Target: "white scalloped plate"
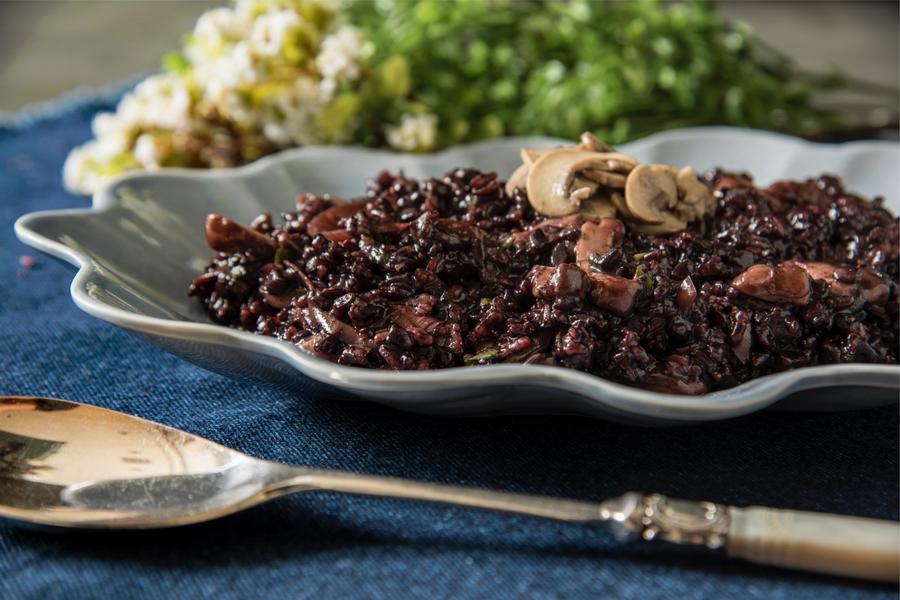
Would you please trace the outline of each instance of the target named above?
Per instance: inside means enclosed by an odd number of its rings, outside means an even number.
[[[210,255],[203,233],[204,217],[214,211],[245,223],[264,210],[277,214],[291,206],[295,195],[305,191],[348,197],[360,195],[367,180],[383,169],[403,170],[410,176],[438,175],[458,166],[472,166],[508,175],[517,164],[520,146],[547,147],[561,142],[546,137],[499,140],[458,147],[433,155],[405,155],[359,148],[309,147],[283,152],[238,169],[217,171],[170,170],[124,176],[95,195],[92,208],[40,212],[23,216],[16,224],[16,234],[25,243],[80,267],[70,287],[74,302],[86,312],[135,333],[173,353],[221,373],[298,387],[308,394],[340,390],[406,410],[447,415],[498,413],[566,413],[659,425],[733,418],[774,404],[795,409],[824,410],[859,408],[896,402],[900,385],[900,367],[857,364],[803,368],[759,379],[728,390],[692,397],[656,393],[628,387],[570,369],[529,365],[499,365],[416,372],[377,371],[337,365],[312,356],[286,342],[211,324],[195,299],[186,297],[187,284],[202,270]],[[697,128],[660,133],[621,148],[641,161],[692,165],[701,170],[715,166],[751,172],[763,184],[778,178],[799,179],[825,172],[841,176],[850,189],[869,197],[882,195],[895,213],[899,209],[898,144],[878,141],[825,146],[770,133],[727,128]]]

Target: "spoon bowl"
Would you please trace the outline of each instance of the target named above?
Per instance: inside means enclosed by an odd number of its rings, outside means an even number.
[[[164,520],[167,525],[187,524],[226,515],[266,499],[264,491],[281,465],[261,461],[189,433],[106,409],[54,399],[26,397],[2,397],[0,405],[0,515],[45,524],[71,526],[114,526],[151,527]]]

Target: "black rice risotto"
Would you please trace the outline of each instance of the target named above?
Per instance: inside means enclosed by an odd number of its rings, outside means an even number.
[[[414,370],[505,363],[528,363],[573,368],[621,383],[659,391],[694,394],[730,387],[760,376],[802,366],[847,362],[898,363],[898,221],[876,200],[870,202],[845,191],[837,178],[826,176],[803,182],[781,181],[761,190],[746,176],[714,171],[705,177],[717,200],[716,212],[671,235],[639,235],[614,218],[588,220],[579,214],[550,219],[535,213],[522,189],[508,196],[496,174],[460,168],[439,179],[418,181],[384,172],[371,182],[365,198],[346,203],[308,194],[298,197],[295,211],[282,214],[278,224],[266,213],[246,228],[220,215],[210,215],[205,226],[209,245],[219,253],[189,288],[216,323],[283,339],[340,364],[379,369]]]

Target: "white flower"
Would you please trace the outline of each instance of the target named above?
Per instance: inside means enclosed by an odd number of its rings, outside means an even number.
[[[199,17],[195,25],[191,41],[186,50],[186,54],[192,62],[201,62],[205,59],[220,55],[225,52],[230,44],[235,40],[243,37],[247,28],[247,22],[235,11],[229,8],[216,8],[208,11]]]
[[[245,129],[252,129],[258,126],[263,119],[263,114],[251,107],[241,93],[235,90],[221,88],[214,94],[208,91],[205,100],[223,117],[232,121],[237,125]]]
[[[349,26],[343,26],[333,34],[324,38],[321,45],[321,49],[316,61],[318,69],[324,79],[343,79],[352,80],[358,78],[360,73],[359,59],[363,43],[362,35],[357,28]]]
[[[131,127],[112,113],[97,113],[92,122],[92,129],[95,139],[91,144],[91,155],[98,160],[109,160],[122,153],[127,151],[131,132]]]
[[[102,137],[117,133],[123,129],[122,122],[115,113],[102,112],[95,115],[92,121],[91,128],[95,137]]]
[[[386,125],[385,130],[387,141],[392,148],[404,151],[419,151],[430,150],[435,146],[437,133],[438,119],[436,115],[430,114],[415,115],[406,113],[402,116],[400,125]]]
[[[320,96],[323,101],[329,101],[332,99],[337,88],[337,81],[330,79],[323,79],[321,82],[319,87],[320,91]]]
[[[96,172],[92,164],[92,160],[89,153],[88,144],[72,149],[67,157],[63,167],[63,181],[66,188],[71,192],[85,195],[90,194],[98,187],[99,183]]]
[[[191,114],[191,97],[186,83],[175,74],[161,74],[148,77],[136,87],[134,91],[124,97],[117,108],[117,116],[126,127],[155,127],[171,129],[183,128],[189,125]]]
[[[298,77],[291,88],[273,98],[272,103],[273,113],[266,121],[264,135],[274,142],[279,144],[290,143],[302,145],[320,142],[317,132],[317,120],[324,106],[321,99],[319,86],[315,80],[309,77]],[[281,119],[276,118],[277,113],[281,115]]]
[[[236,11],[226,7],[222,7],[207,11],[199,17],[195,25],[193,32],[194,37],[207,37],[220,40],[224,42],[230,39],[239,37],[243,34],[244,26],[244,21]]]
[[[287,130],[280,124],[271,121],[264,124],[263,129],[263,135],[268,139],[276,144],[285,145],[289,144],[291,141],[291,137]]]
[[[156,141],[153,135],[148,133],[143,133],[136,139],[134,150],[134,157],[146,170],[154,170],[160,167],[159,161],[160,155]]]
[[[232,90],[258,82],[263,76],[261,66],[246,42],[238,42],[228,54],[196,64],[193,73],[196,83],[202,87],[207,98],[215,97]]]
[[[290,34],[300,29],[301,25],[301,18],[296,12],[289,10],[272,10],[261,15],[256,19],[251,30],[249,42],[253,50],[264,56],[276,56],[280,54]]]
[[[269,6],[259,0],[237,0],[234,4],[234,11],[240,20],[243,22],[252,24],[253,21],[257,13],[264,12],[270,8]]]
[[[321,119],[340,85],[360,78],[361,65],[371,47],[357,28],[340,25],[340,5],[327,0],[235,0],[232,8],[210,9],[198,19],[183,52],[189,63],[187,70],[150,76],[122,98],[115,112],[98,114],[92,124],[94,139],[71,151],[63,169],[66,188],[81,193],[91,193],[113,176],[128,169],[156,169],[166,163],[172,150],[172,135],[189,134],[202,139],[218,125],[206,119],[229,121],[236,136],[261,134],[278,145],[285,146],[321,143],[336,136]],[[435,143],[436,118],[427,116],[406,118],[388,133],[400,148],[426,149]],[[321,44],[315,49],[306,46],[321,38]],[[315,59],[314,72],[306,60]],[[307,21],[306,14],[316,14],[316,18]]]

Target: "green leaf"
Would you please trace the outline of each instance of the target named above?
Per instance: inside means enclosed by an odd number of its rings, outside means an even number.
[[[162,68],[172,73],[183,74],[190,70],[191,64],[183,54],[177,51],[170,51],[163,56],[162,63]]]
[[[381,96],[387,98],[401,98],[405,97],[409,94],[411,87],[411,77],[409,64],[404,56],[397,55],[393,55],[382,63],[378,71],[378,89]]]
[[[320,115],[320,128],[328,141],[343,141],[347,134],[350,125],[357,116],[363,101],[360,96],[354,93],[345,93],[335,97]]]

